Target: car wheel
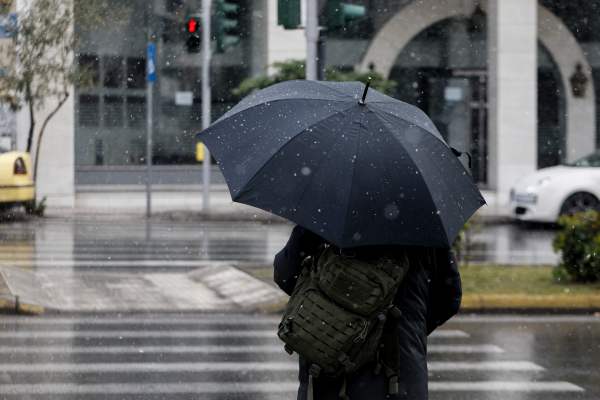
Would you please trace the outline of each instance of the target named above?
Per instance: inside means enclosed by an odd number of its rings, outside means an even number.
[[[565,214],[572,215],[590,210],[600,210],[600,201],[593,195],[589,193],[585,192],[579,192],[573,194],[566,199],[561,208],[560,215]]]

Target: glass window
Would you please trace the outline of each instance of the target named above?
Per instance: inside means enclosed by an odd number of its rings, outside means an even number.
[[[126,87],[129,89],[144,89],[146,86],[145,72],[146,70],[146,62],[145,58],[127,57],[127,78]]]
[[[199,0],[161,0],[150,2],[143,0],[104,0],[113,7],[128,7],[132,12],[130,22],[116,27],[99,27],[83,32],[77,53],[81,56],[81,61],[92,65],[98,72],[98,86],[90,88],[77,89],[75,140],[75,158],[77,166],[92,167],[96,165],[116,166],[141,164],[145,163],[147,114],[146,56],[149,29],[156,47],[156,79],[153,86],[153,163],[165,165],[197,164],[195,133],[202,129],[201,54],[189,53],[185,44],[188,37],[186,17],[200,11]],[[207,99],[211,104],[211,121],[215,120],[239,101],[231,92],[245,77],[262,74],[266,67],[261,45],[262,36],[256,40],[254,35],[262,35],[265,23],[259,18],[252,18],[252,11],[256,5],[262,6],[254,0],[226,0],[239,5],[238,12],[234,17],[239,23],[236,33],[240,38],[239,44],[227,48],[225,53],[213,53],[211,64],[212,99]],[[193,104],[176,104],[177,92],[193,93]],[[115,171],[107,172],[106,182],[116,182]],[[96,140],[103,140],[102,148],[95,147]],[[76,30],[81,22],[75,21]]]
[[[78,62],[80,67],[86,68],[91,70],[93,74],[93,86],[96,87],[99,85],[100,75],[100,60],[97,54],[80,54],[78,58]]]
[[[142,128],[146,126],[146,101],[145,97],[141,96],[127,96],[127,114],[128,126],[131,128]]]
[[[573,166],[582,167],[600,167],[600,151],[597,151],[587,156],[580,159],[573,164]]]
[[[103,118],[104,122],[104,126],[109,127],[123,127],[123,97],[119,96],[112,96],[108,95],[104,97],[104,113]]]
[[[95,95],[88,95],[84,94],[79,96],[79,108],[78,113],[79,121],[79,125],[82,126],[96,127],[99,126],[100,120],[100,100],[99,96]]]
[[[104,87],[109,88],[118,88],[123,87],[123,58],[119,56],[104,56]]]

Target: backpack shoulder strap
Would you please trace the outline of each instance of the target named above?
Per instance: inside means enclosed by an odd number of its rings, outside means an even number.
[[[381,368],[389,380],[388,394],[396,394],[399,392],[398,387],[398,377],[400,370],[400,354],[398,338],[399,334],[399,320],[402,314],[400,308],[404,300],[406,293],[406,279],[403,279],[399,288],[393,301],[393,306],[388,314],[383,330],[380,349],[378,356],[379,361],[376,372]]]

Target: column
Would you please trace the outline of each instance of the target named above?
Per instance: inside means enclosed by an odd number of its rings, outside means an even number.
[[[509,194],[512,186],[523,175],[536,170],[537,165],[537,0],[490,0],[488,4],[488,95],[488,155],[488,182],[490,189],[495,190],[497,205],[506,205],[509,201]]]

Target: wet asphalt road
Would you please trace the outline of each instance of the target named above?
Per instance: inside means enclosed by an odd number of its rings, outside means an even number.
[[[20,317],[0,316],[0,399],[293,399],[297,384],[295,359],[287,355],[275,335],[278,316],[187,314],[109,316],[86,314],[71,316]],[[429,340],[430,394],[431,399],[600,399],[600,317],[472,317],[460,316],[448,323],[440,335]],[[124,220],[102,221],[73,221],[48,219],[40,222],[0,225],[0,264],[36,271],[68,271],[75,275],[102,272],[145,273],[192,270],[215,261],[237,261],[241,267],[269,267],[274,254],[285,244],[292,225],[270,225],[252,222],[183,222]],[[492,225],[475,237],[474,256],[477,261],[517,264],[525,262],[551,264],[557,258],[550,248],[555,231],[515,225]]]
[[[295,398],[297,366],[295,356],[288,356],[275,334],[279,316],[251,315],[168,315],[136,316],[0,317],[0,398],[5,399],[276,399]],[[600,399],[600,317],[459,316],[430,336],[428,358],[431,399],[473,400],[478,399]]]

